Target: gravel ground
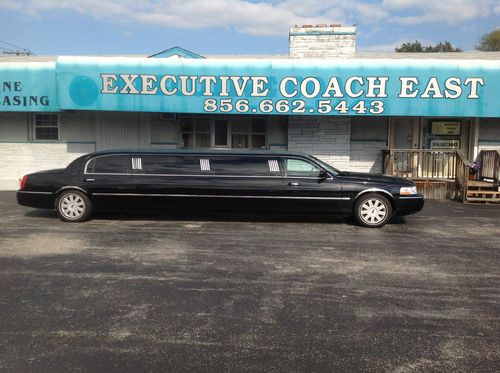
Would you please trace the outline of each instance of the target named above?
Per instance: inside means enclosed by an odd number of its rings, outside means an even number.
[[[428,201],[421,213],[394,221],[380,230],[357,227],[351,220],[309,216],[241,214],[193,214],[147,215],[102,214],[85,223],[75,224],[59,222],[54,212],[17,206],[14,192],[0,192],[0,371],[176,371],[272,371],[475,372],[498,372],[500,357],[500,260],[500,206],[465,205],[449,201]]]

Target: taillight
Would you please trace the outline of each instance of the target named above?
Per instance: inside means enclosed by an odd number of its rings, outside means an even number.
[[[20,188],[21,190],[24,189],[27,181],[27,175],[24,175],[21,180],[20,183]]]

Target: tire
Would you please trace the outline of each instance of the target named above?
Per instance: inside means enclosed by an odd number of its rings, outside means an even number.
[[[354,207],[354,216],[356,220],[361,226],[375,228],[379,228],[385,225],[392,217],[392,206],[389,200],[385,196],[375,193],[371,193],[360,196],[356,201]]]
[[[92,212],[92,203],[88,197],[83,193],[76,190],[68,190],[62,192],[57,199],[56,204],[56,209],[61,220],[67,222],[82,222],[88,219]]]

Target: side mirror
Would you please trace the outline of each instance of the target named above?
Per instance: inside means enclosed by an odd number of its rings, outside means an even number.
[[[324,180],[328,178],[329,176],[329,175],[325,170],[321,170],[318,177],[322,180]]]

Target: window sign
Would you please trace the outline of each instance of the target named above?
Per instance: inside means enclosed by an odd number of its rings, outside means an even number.
[[[454,135],[459,136],[461,131],[461,122],[457,122],[437,121],[433,121],[432,124],[432,135],[445,135],[449,136]]]
[[[430,148],[433,149],[454,150],[458,150],[460,147],[460,140],[450,139],[445,140],[443,139],[433,139],[430,144]]]

